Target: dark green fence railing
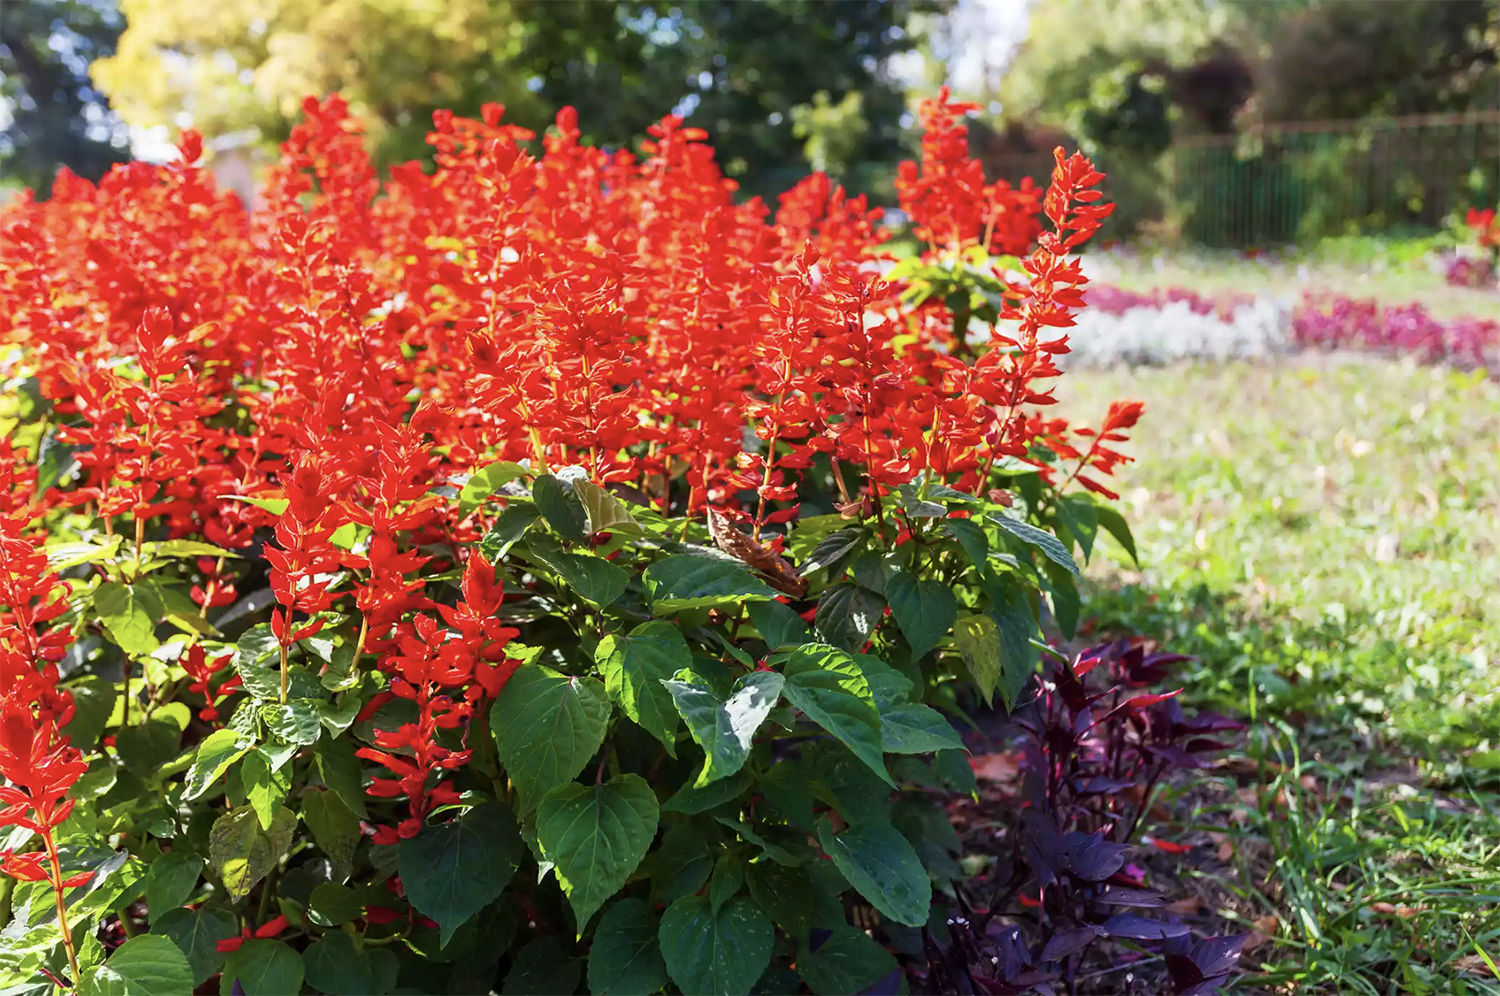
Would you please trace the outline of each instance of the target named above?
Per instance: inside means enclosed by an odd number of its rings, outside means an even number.
[[[1433,232],[1457,209],[1500,202],[1500,110],[1417,117],[1273,125],[1235,136],[1200,136],[1181,140],[1157,158],[1102,155],[1098,165],[1107,173],[1102,190],[1118,207],[1099,234],[1102,239],[1129,239],[1150,231],[1208,247],[1245,248],[1314,241],[1323,236]],[[1044,185],[1054,163],[1050,150],[985,158],[986,174],[1016,182],[1027,175]],[[869,195],[872,203],[894,207],[895,164],[871,163],[854,168],[842,179],[848,190]],[[759,192],[774,206],[776,193],[792,185],[804,174],[790,169],[761,177]]]

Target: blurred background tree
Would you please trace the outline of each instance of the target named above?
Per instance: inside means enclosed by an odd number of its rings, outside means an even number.
[[[577,106],[587,139],[614,146],[636,141],[647,126],[674,108],[710,134],[729,173],[752,179],[767,170],[802,164],[803,140],[794,134],[790,111],[822,92],[863,119],[856,146],[842,152],[856,159],[891,159],[901,154],[904,89],[886,70],[892,58],[914,47],[907,25],[914,15],[943,11],[947,0],[762,0],[752,3],[680,0],[669,7],[637,0],[255,0],[208,4],[193,0],[120,0],[128,24],[116,54],[95,64],[94,77],[126,121],[139,128],[190,122],[210,135],[256,127],[269,142],[285,137],[305,95],[341,90],[369,124],[379,159],[389,162],[425,156],[432,109],[447,108],[473,116],[485,100],[506,103],[510,120],[540,129],[562,105]]]
[[[87,0],[4,0],[0,5],[0,178],[8,186],[28,186],[45,195],[58,168],[64,166],[91,180],[98,180],[112,164],[129,159],[128,137],[124,128],[110,115],[106,99],[93,88],[88,75],[89,62],[112,52],[125,24],[112,3]]]

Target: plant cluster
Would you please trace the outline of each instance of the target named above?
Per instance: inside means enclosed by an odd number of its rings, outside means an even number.
[[[0,340],[7,383],[0,454],[0,641],[5,903],[0,975],[18,991],[270,993],[576,991],[726,993],[894,987],[957,872],[942,793],[974,787],[954,721],[996,694],[1011,707],[1037,672],[1048,629],[1070,637],[1079,620],[1078,565],[1102,529],[1132,547],[1107,482],[1142,405],[1116,402],[1093,430],[1046,413],[1084,281],[1074,251],[1107,215],[1090,162],[1058,153],[1034,249],[1007,270],[972,252],[1012,194],[991,190],[984,214],[970,212],[970,170],[954,161],[958,111],[943,96],[923,111],[941,158],[907,170],[903,206],[925,231],[948,234],[916,265],[974,276],[936,297],[920,278],[881,277],[878,214],[816,175],[782,196],[778,210],[736,198],[699,131],[665,117],[637,155],[585,147],[569,110],[541,140],[488,105],[479,119],[434,115],[435,172],[408,163],[380,181],[341,99],[309,100],[253,215],[212,184],[190,132],[175,163],[116,168],[96,186],[64,173],[44,204],[22,198],[0,216]],[[964,334],[980,308],[994,312],[981,343]]]
[[[1090,648],[1069,659],[1053,651],[1043,664],[1038,694],[1019,713],[1024,763],[1023,806],[1008,829],[1005,857],[990,874],[990,898],[982,908],[971,908],[961,886],[956,897],[962,913],[947,919],[941,941],[930,932],[925,936],[932,990],[948,992],[1007,994],[1030,992],[1060,984],[1074,992],[1089,949],[1102,938],[1161,942],[1169,981],[1178,993],[1215,993],[1235,964],[1246,937],[1213,937],[1192,943],[1190,928],[1169,913],[1164,920],[1138,912],[1168,906],[1167,897],[1149,886],[1147,870],[1130,860],[1130,846],[1160,788],[1173,772],[1202,768],[1210,756],[1230,746],[1214,735],[1244,727],[1218,714],[1186,715],[1177,700],[1183,688],[1154,692],[1186,656],[1148,651],[1144,643],[1119,641]],[[1145,838],[1149,846],[1175,855],[1190,848],[1167,839]]]
[[[1493,367],[1500,344],[1500,321],[1471,317],[1446,319],[1433,314],[1417,301],[1404,305],[1382,305],[1372,299],[1356,299],[1341,295],[1312,295],[1305,292],[1300,306],[1293,313],[1291,329],[1293,341],[1300,346],[1324,349],[1364,349],[1383,352],[1414,354],[1424,362],[1446,362],[1469,368]]]
[[[1444,272],[1445,280],[1449,285],[1482,288],[1494,285],[1500,268],[1500,224],[1494,207],[1482,210],[1470,208],[1465,217],[1465,226],[1473,239],[1474,254],[1459,252],[1452,255],[1446,262]]]

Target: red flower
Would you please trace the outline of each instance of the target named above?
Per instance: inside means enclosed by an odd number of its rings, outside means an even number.
[[[278,915],[252,931],[250,927],[242,926],[240,936],[223,939],[216,942],[216,950],[220,953],[231,953],[240,949],[247,940],[274,938],[288,928],[288,918],[283,915]]]

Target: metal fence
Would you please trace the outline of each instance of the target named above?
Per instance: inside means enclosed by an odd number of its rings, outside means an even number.
[[[1103,156],[1098,163],[1107,175],[1102,189],[1118,208],[1099,235],[1103,238],[1129,239],[1149,230],[1198,245],[1240,248],[1305,242],[1329,235],[1433,232],[1457,209],[1500,202],[1500,110],[1416,117],[1270,125],[1236,136],[1196,136],[1179,141],[1158,158]],[[985,157],[986,174],[1016,182],[1028,175],[1045,184],[1054,162],[1050,151]],[[865,164],[843,179],[850,191],[867,193],[875,204],[894,205],[894,164]],[[786,187],[797,180],[794,170],[787,172]]]

